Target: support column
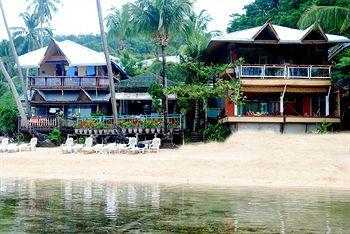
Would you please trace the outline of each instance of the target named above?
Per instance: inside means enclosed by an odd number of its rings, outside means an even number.
[[[325,99],[325,106],[326,104],[325,109],[325,115],[327,118],[330,114],[330,108],[329,101],[330,97],[331,87],[329,87],[329,90],[327,95]]]
[[[285,86],[283,92],[280,97],[280,113],[282,117],[284,114],[284,98],[287,87],[288,86]]]

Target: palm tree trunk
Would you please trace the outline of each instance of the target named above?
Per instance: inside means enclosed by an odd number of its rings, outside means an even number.
[[[163,69],[162,73],[163,83],[163,89],[164,95],[165,93],[162,103],[163,107],[164,127],[163,125],[165,134],[168,133],[168,96],[167,89],[168,91],[167,84],[167,80],[166,71],[167,67],[166,56],[166,46],[164,45],[161,46],[162,52],[162,65]]]
[[[2,72],[6,80],[7,81],[15,100],[17,108],[19,112],[21,119],[21,124],[26,128],[28,128],[28,121],[23,108],[22,104],[20,100],[19,95],[15,86],[6,69],[1,59],[0,60],[0,69]],[[24,96],[26,95],[25,93]]]
[[[115,86],[113,73],[112,68],[108,47],[105,31],[104,27],[100,0],[96,0],[97,9],[98,13],[99,23],[102,40],[103,44],[104,52],[106,60],[108,73],[109,83],[111,95],[112,108],[114,120],[114,123],[116,127],[119,125],[117,106],[115,95]]]
[[[29,103],[28,98],[26,87],[24,80],[22,70],[19,61],[18,56],[16,51],[11,33],[8,25],[1,0],[0,1],[0,9],[2,14],[5,27],[9,38],[10,46],[12,50],[13,56],[17,66],[17,69],[19,77],[21,84],[22,91],[25,99],[25,104],[27,108],[27,111],[29,116],[31,115],[31,111]]]
[[[193,124],[193,132],[197,131],[196,130],[197,124],[199,117],[199,100],[196,99],[195,102],[195,114]]]
[[[43,47],[43,39],[44,35],[43,34],[43,19],[41,19],[40,22],[40,45],[42,49]]]

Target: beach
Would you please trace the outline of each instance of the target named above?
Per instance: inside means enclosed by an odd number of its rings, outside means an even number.
[[[62,154],[60,148],[38,148],[34,152],[0,153],[1,179],[52,179],[75,180],[89,180],[144,183],[177,184],[231,186],[292,187],[310,187],[344,189],[350,189],[350,133],[327,134],[321,135],[280,135],[272,133],[254,133],[244,132],[233,135],[224,143],[190,144],[174,150],[168,149],[161,149],[160,153],[152,153],[131,155],[123,154],[106,155],[96,154]]]

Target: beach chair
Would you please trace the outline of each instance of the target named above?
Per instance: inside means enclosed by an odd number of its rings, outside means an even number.
[[[62,154],[63,153],[73,153],[73,148],[74,142],[73,138],[67,138],[66,143],[61,145]]]
[[[126,153],[130,150],[129,149],[133,148],[137,146],[137,138],[133,137],[128,138],[129,142],[128,140],[128,144],[124,145],[121,145],[119,148],[119,152]]]
[[[28,143],[21,144],[18,146],[18,150],[19,152],[24,151],[32,151],[36,150],[36,146],[38,142],[38,139],[36,138],[31,138],[31,141]]]
[[[16,143],[12,143],[8,145],[6,149],[7,152],[10,153],[18,152],[19,151],[18,146],[18,144]]]
[[[101,154],[110,154],[114,152],[114,148],[116,147],[116,143],[110,143],[106,145],[101,148],[99,152]]]
[[[137,146],[137,141],[136,137],[135,140],[130,138],[128,146],[127,153],[145,153],[146,147],[141,148]]]
[[[103,144],[96,144],[96,145],[92,147],[93,153],[99,153],[100,151],[104,146]]]
[[[93,144],[93,138],[91,137],[87,137],[89,138],[86,138],[85,142],[82,148],[79,149],[80,152],[81,149],[84,153],[91,153],[93,152],[92,148]],[[74,152],[78,152],[78,151],[74,151]]]
[[[9,139],[7,138],[3,138],[0,145],[0,152],[4,152],[8,150],[7,149],[9,143]]]
[[[158,154],[161,144],[161,139],[159,138],[155,138],[151,141],[153,142],[149,145],[148,150],[151,152],[157,152]]]

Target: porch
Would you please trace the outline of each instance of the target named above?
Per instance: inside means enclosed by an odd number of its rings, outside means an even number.
[[[72,77],[66,76],[29,76],[29,87],[33,89],[51,89],[55,90],[60,89],[78,89],[82,88],[87,89],[105,89],[109,88],[109,82],[108,77],[104,76],[76,76]]]

